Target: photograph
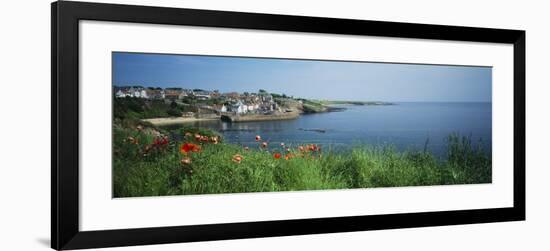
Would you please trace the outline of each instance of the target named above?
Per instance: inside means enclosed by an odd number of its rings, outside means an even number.
[[[266,192],[308,191],[333,189],[366,189],[398,187],[485,184],[492,183],[492,67],[480,65],[449,65],[297,58],[251,57],[228,55],[196,55],[114,51],[112,56],[112,198]]]

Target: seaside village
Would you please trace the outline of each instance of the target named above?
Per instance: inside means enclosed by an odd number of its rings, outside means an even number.
[[[141,98],[151,100],[163,100],[168,103],[175,102],[182,105],[190,106],[194,106],[196,112],[187,112],[181,115],[184,117],[203,117],[207,116],[232,115],[271,115],[292,112],[291,109],[281,107],[275,100],[272,94],[262,90],[257,93],[250,93],[246,92],[242,93],[235,92],[221,93],[217,90],[212,91],[199,89],[167,88],[151,87],[129,86],[114,86],[115,98],[121,98],[128,97]]]

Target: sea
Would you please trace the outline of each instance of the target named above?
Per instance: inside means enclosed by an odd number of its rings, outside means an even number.
[[[270,148],[279,148],[282,142],[286,147],[295,147],[305,144],[316,144],[322,146],[323,151],[347,151],[355,146],[368,144],[380,147],[392,147],[399,151],[428,151],[440,158],[445,158],[447,151],[447,140],[449,135],[456,134],[470,138],[474,144],[490,154],[492,147],[492,103],[462,102],[396,102],[391,105],[337,105],[345,109],[341,111],[309,114],[303,114],[298,119],[290,120],[233,123],[220,121],[202,121],[180,126],[201,127],[216,130],[222,134],[225,142],[237,144],[254,148],[259,146],[254,137],[259,134],[263,142],[268,142]]]

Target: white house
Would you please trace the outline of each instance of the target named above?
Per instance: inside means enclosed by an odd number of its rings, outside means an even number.
[[[197,100],[206,100],[210,99],[210,95],[206,94],[196,94],[194,95]]]
[[[143,98],[147,98],[147,91],[146,93],[145,89],[143,89],[139,91],[140,95],[139,97]]]
[[[132,87],[127,90],[124,91],[120,90],[116,93],[117,97],[130,97],[143,98],[147,98],[147,94],[145,90],[141,88],[134,88]]]
[[[145,90],[143,89],[129,88],[131,89],[119,89],[115,94],[115,96],[119,98],[128,97],[147,98],[147,94]]]
[[[118,90],[115,94],[116,97],[118,98],[122,98],[127,96],[127,94],[121,90]]]
[[[240,114],[248,112],[248,106],[243,104],[240,100],[238,102],[233,105],[232,105],[231,109],[232,111]]]
[[[184,91],[183,91],[179,94],[178,99],[183,99],[189,95]]]
[[[220,112],[227,112],[227,107],[224,105],[222,105],[221,109],[220,107]]]

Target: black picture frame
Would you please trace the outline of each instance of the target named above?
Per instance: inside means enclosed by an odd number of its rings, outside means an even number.
[[[525,31],[436,25],[281,15],[245,13],[220,11],[108,4],[62,1],[51,4],[51,67],[51,114],[51,248],[56,249],[75,249],[154,244],[263,237],[418,227],[510,221],[520,221],[525,219]],[[94,231],[79,231],[79,224],[79,25],[80,20],[88,20],[156,24],[181,25],[301,32],[427,39],[499,43],[513,45],[514,117],[514,172],[513,207],[447,211],[322,218],[182,226]]]

